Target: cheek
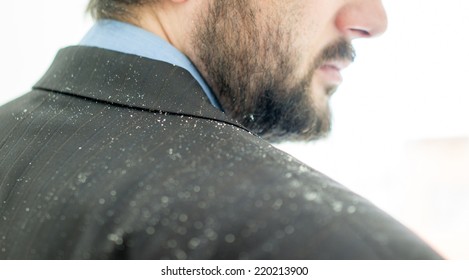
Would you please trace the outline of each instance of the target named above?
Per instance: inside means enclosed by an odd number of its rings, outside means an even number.
[[[309,0],[305,1],[299,1],[302,9],[296,12],[295,20],[291,22],[292,26],[291,33],[294,40],[295,41],[293,45],[301,60],[302,63],[313,63],[325,47],[336,40],[340,36],[334,24],[337,10],[336,4],[337,3],[343,0]]]
[[[296,63],[297,69],[297,75],[302,76],[307,75],[311,70],[314,65],[314,63],[319,54],[321,50],[321,38],[319,38],[317,30],[314,25],[311,29],[303,22],[298,22],[296,26],[291,26],[291,29],[288,31],[291,37],[289,44],[292,62]]]

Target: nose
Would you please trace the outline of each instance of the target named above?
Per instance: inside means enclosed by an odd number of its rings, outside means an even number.
[[[380,35],[386,31],[387,27],[387,16],[381,0],[349,0],[338,12],[335,22],[336,26],[343,35],[350,40],[358,38],[371,38]]]

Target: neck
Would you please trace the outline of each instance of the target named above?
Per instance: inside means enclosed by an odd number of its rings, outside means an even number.
[[[136,7],[131,12],[136,16],[126,21],[130,23],[146,30],[158,36],[172,45],[180,51],[184,53],[184,43],[187,36],[188,30],[184,29],[188,26],[187,22],[190,17],[186,5],[179,3],[175,3],[171,1],[163,1],[156,4],[150,4]]]

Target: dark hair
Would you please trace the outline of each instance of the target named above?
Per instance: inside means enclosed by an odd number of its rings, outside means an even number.
[[[130,6],[131,7],[137,6],[149,3],[156,0],[90,0],[87,7],[87,10],[95,20],[104,19],[123,19],[128,18],[133,16],[129,10]]]

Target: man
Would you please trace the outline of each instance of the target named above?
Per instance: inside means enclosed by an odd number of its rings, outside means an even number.
[[[354,55],[350,40],[378,35],[386,30],[386,15],[379,0],[274,0],[134,0],[92,0],[88,8],[98,21],[79,45],[61,50],[49,70],[30,93],[0,108],[0,194],[1,200],[0,239],[0,257],[6,259],[379,259],[439,259],[439,255],[407,229],[364,199],[328,178],[275,148],[265,141],[310,140],[325,136],[330,128],[329,98],[341,82],[340,71],[353,61]]]

